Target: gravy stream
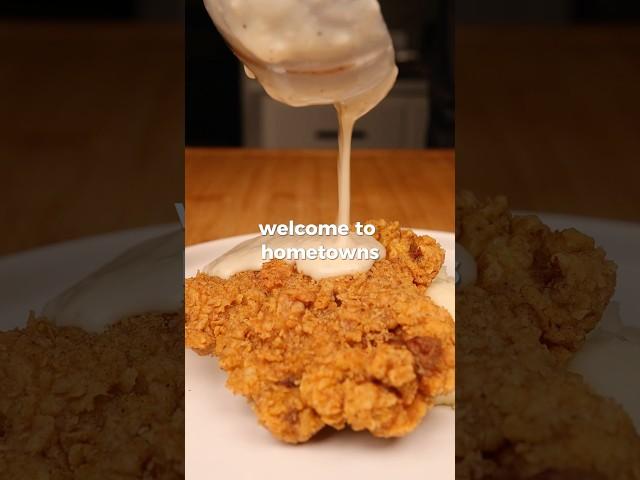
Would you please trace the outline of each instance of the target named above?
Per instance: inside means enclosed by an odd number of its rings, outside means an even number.
[[[293,106],[318,105],[335,105],[339,124],[338,193],[339,199],[338,224],[350,224],[350,158],[352,133],[355,122],[378,104],[392,88],[398,74],[392,43],[376,0],[349,0],[347,9],[344,2],[306,2],[302,0],[204,0],[208,11],[238,57],[243,61],[247,75],[258,80],[271,97]],[[140,244],[50,301],[42,313],[62,325],[74,325],[93,331],[99,331],[121,318],[141,312],[178,310],[182,303],[182,293],[176,294],[175,285],[182,280],[183,250],[183,233],[179,231]],[[264,243],[273,248],[378,248],[382,259],[386,253],[384,247],[372,237],[352,235],[347,236],[281,237],[258,237],[239,245],[204,268],[205,273],[225,278],[242,271],[260,270],[263,263],[260,246]],[[303,260],[295,262],[298,270],[316,279],[369,271],[375,260]],[[445,279],[434,283],[429,292],[434,301],[453,313],[453,290]],[[281,32],[292,30],[294,34],[288,37]],[[253,19],[254,24],[248,24],[246,19]]]
[[[294,107],[333,104],[337,112],[339,127],[338,185],[338,208],[337,224],[350,224],[350,160],[352,133],[355,122],[378,104],[387,94],[395,82],[398,73],[393,46],[377,0],[350,0],[348,7],[327,2],[306,2],[298,0],[278,0],[278,9],[256,0],[206,0],[205,4],[210,15],[236,55],[243,62],[248,78],[255,78],[272,98]],[[203,272],[225,278],[242,271],[260,269],[264,262],[260,245],[265,243],[274,248],[315,248],[321,245],[326,248],[378,248],[382,259],[385,255],[384,247],[372,237],[350,235],[346,237],[310,237],[285,236],[274,238],[259,237],[243,243],[207,265]],[[316,279],[368,271],[375,261],[368,259],[317,259],[294,262],[300,271]]]

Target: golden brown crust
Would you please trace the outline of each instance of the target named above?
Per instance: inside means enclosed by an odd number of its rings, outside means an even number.
[[[615,401],[597,396],[580,376],[566,370],[558,358],[539,343],[540,331],[525,309],[513,304],[508,296],[490,294],[479,287],[471,287],[458,297],[456,308],[458,330],[459,354],[457,360],[457,388],[456,435],[457,479],[511,478],[533,478],[554,472],[569,476],[569,472],[581,472],[583,478],[640,479],[640,440],[629,417]]]
[[[542,332],[541,341],[561,356],[568,356],[583,344],[586,334],[593,329],[601,317],[615,288],[616,266],[612,261],[606,259],[604,251],[595,245],[593,239],[573,229],[553,232],[535,216],[511,216],[505,198],[500,198],[481,202],[468,193],[460,194],[457,209],[457,241],[475,257],[478,265],[478,275],[477,284],[489,292],[508,295],[513,303],[528,308]]]
[[[396,224],[379,223],[381,241],[389,251],[387,259],[376,262],[369,272],[317,281],[299,273],[289,264],[276,261],[265,264],[261,271],[240,273],[227,280],[200,274],[186,281],[186,344],[198,353],[217,355],[222,368],[229,373],[227,384],[231,390],[248,398],[260,421],[279,439],[293,443],[304,442],[326,425],[339,429],[349,426],[356,430],[367,430],[379,437],[402,436],[415,428],[432,405],[434,397],[452,390],[454,381],[454,327],[450,315],[426,296],[425,289],[442,264],[444,256],[439,246],[430,239],[421,239],[410,233],[400,231]],[[420,248],[421,255],[411,255],[411,248]]]
[[[640,478],[640,439],[630,419],[618,404],[595,394],[579,375],[566,371],[566,360],[582,343],[586,332],[595,326],[612,294],[615,281],[615,267],[589,237],[572,230],[552,232],[535,217],[511,217],[504,199],[479,201],[468,192],[460,196],[458,207],[458,240],[475,256],[478,263],[478,283],[456,293],[456,314],[458,330],[456,437],[456,477],[465,480],[493,479],[598,478],[631,480]]]
[[[182,316],[175,314],[151,314],[122,320],[101,334],[91,334],[77,328],[55,326],[43,319],[32,318],[24,329],[0,333],[0,470],[2,478],[25,479],[45,478],[58,479],[78,478],[95,479],[147,478],[174,479],[184,478],[184,380],[182,338]]]
[[[428,236],[416,236],[412,231],[400,228],[399,222],[390,222],[383,220],[371,220],[366,223],[373,224],[376,228],[375,238],[386,247],[388,259],[396,261],[410,271],[417,285],[429,285],[438,273],[444,261],[445,253],[435,240]]]

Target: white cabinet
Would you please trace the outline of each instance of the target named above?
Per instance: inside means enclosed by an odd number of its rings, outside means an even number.
[[[257,82],[244,78],[243,83],[243,117],[244,145],[248,147],[277,148],[337,148],[337,136],[338,124],[335,110],[330,106],[321,106],[294,108],[275,101],[264,92]],[[428,107],[426,82],[417,80],[399,80],[386,99],[356,123],[353,140],[353,148],[424,148],[426,140]]]

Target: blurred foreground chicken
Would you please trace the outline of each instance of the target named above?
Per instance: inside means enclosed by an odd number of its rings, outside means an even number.
[[[640,438],[627,414],[615,401],[598,396],[580,376],[567,370],[567,360],[582,346],[586,335],[600,320],[615,287],[615,266],[590,238],[572,229],[554,233],[534,216],[512,217],[503,198],[479,202],[471,193],[462,193],[457,200],[457,240],[476,258],[477,283],[456,292],[456,308],[458,344],[456,432],[456,477],[465,480],[496,479],[589,479],[640,480]]]
[[[182,345],[182,315],[151,313],[123,319],[97,335],[75,327],[58,327],[43,318],[31,318],[25,328],[0,333],[0,478],[17,480],[46,479],[104,479],[108,480],[145,479],[177,480],[184,477],[184,359]]]

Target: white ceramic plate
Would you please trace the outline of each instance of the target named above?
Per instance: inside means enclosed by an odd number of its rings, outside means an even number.
[[[440,480],[453,480],[455,469],[455,414],[450,407],[437,407],[429,413],[417,430],[405,438],[391,440],[377,439],[365,432],[356,433],[351,431],[332,432],[328,429],[310,442],[302,445],[293,446],[277,441],[260,425],[244,398],[235,396],[224,387],[226,374],[220,370],[215,359],[208,357],[200,357],[188,350],[185,355],[186,447],[186,480],[209,480],[213,478],[247,480],[291,480],[295,479],[316,480],[353,480],[357,479],[384,480],[396,478],[432,478]],[[186,248],[186,277],[192,276],[210,261],[254,234],[209,242]],[[446,251],[447,272],[454,272],[454,235],[450,233],[415,230],[420,235],[427,234],[437,239]]]
[[[28,318],[29,310],[39,313],[47,301],[107,263],[131,247],[152,238],[160,236],[180,228],[180,224],[171,224],[157,225],[88,237],[29,250],[10,256],[0,257],[0,279],[2,279],[0,291],[0,331],[23,326]]]
[[[640,279],[640,223],[607,220],[588,217],[541,213],[537,213],[543,222],[555,230],[574,228],[594,238],[597,244],[605,250],[608,258],[612,259],[618,266],[616,290],[612,300],[619,303],[621,316],[624,323],[630,326],[640,326],[640,297],[638,293],[638,283]],[[528,212],[515,212],[521,215]]]

